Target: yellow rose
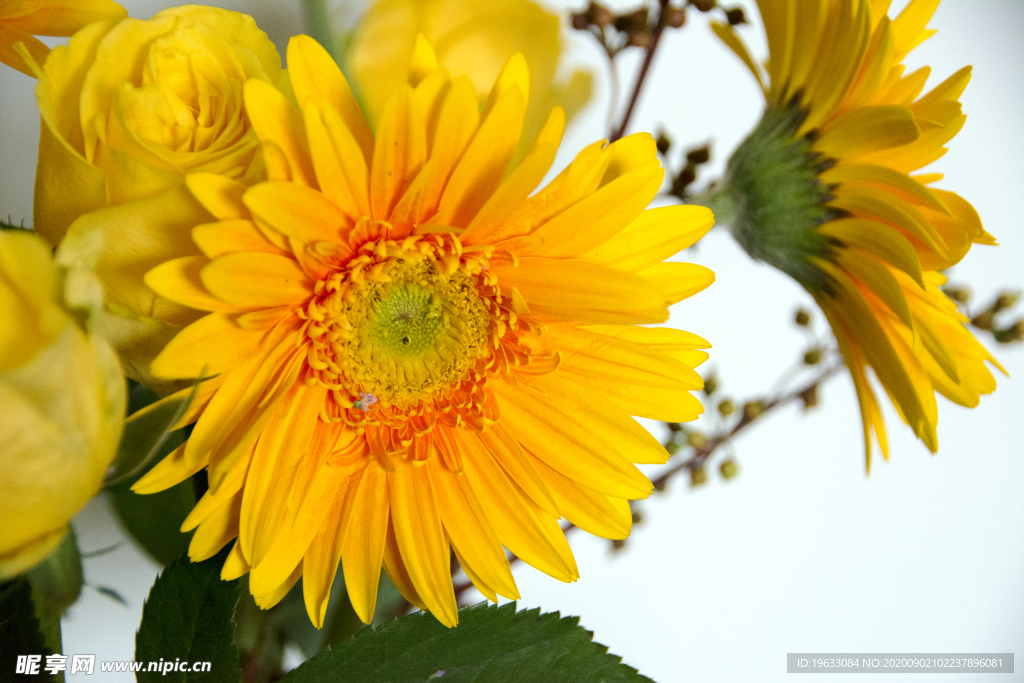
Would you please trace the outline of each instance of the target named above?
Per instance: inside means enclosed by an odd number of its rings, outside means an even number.
[[[250,16],[212,7],[184,6],[165,10],[147,21],[130,19],[90,24],[73,36],[66,47],[55,48],[46,61],[36,92],[43,123],[35,191],[34,228],[54,246],[70,231],[101,228],[107,245],[95,268],[107,292],[107,307],[117,315],[108,326],[108,334],[123,358],[128,375],[148,383],[148,361],[179,328],[193,319],[184,308],[156,296],[141,279],[155,265],[174,258],[199,253],[191,240],[190,227],[211,218],[184,187],[184,174],[205,171],[246,182],[261,171],[259,145],[243,106],[242,85],[253,78],[278,86],[281,76],[280,56],[271,42]],[[139,215],[132,205],[146,199],[146,221],[125,221],[125,215]],[[69,228],[78,219],[83,225]]]
[[[58,251],[56,266],[45,243],[33,234],[3,230],[0,239],[0,457],[0,581],[36,565],[56,547],[66,532],[69,519],[99,490],[105,473],[116,453],[125,413],[125,384],[112,348],[99,336],[90,332],[103,295],[98,283],[84,267],[97,250],[85,240],[72,240]]]
[[[513,54],[521,52],[527,60],[530,77],[530,97],[518,157],[524,152],[555,106],[562,106],[568,119],[572,118],[591,97],[592,73],[577,70],[563,83],[555,83],[562,47],[558,17],[527,0],[376,0],[367,11],[356,30],[345,61],[371,124],[375,123],[389,95],[405,81],[417,35],[422,34],[435,49],[439,63],[455,75],[468,74],[482,100],[486,96],[502,67]]]
[[[0,61],[30,76],[36,76],[31,67],[15,49],[15,44],[21,42],[31,57],[38,65],[43,63],[51,50],[34,35],[55,36],[70,36],[86,24],[101,20],[124,18],[127,14],[125,9],[111,0],[0,0]]]
[[[209,171],[240,179],[250,169],[258,144],[244,111],[241,86],[251,77],[277,85],[280,77],[280,58],[273,44],[249,16],[212,7],[186,6],[165,10],[147,21],[134,19],[90,24],[73,36],[66,47],[57,47],[47,60],[36,91],[43,122],[34,207],[35,230],[56,245],[72,221],[88,211],[154,195],[181,183],[185,172]]]

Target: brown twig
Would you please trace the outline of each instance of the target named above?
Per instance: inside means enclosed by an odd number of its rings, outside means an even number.
[[[809,382],[787,393],[778,396],[766,402],[759,413],[745,413],[736,425],[726,432],[710,438],[688,458],[674,465],[659,475],[652,483],[657,491],[662,489],[670,477],[682,470],[702,466],[719,447],[727,443],[757,420],[774,410],[800,399],[809,392],[817,388],[819,384],[839,372],[844,366],[841,361],[837,361],[824,369]],[[454,586],[455,598],[459,601],[464,593],[473,587],[472,581],[466,580]],[[563,534],[577,527],[571,522],[562,527]],[[512,565],[520,558],[510,554],[509,561]]]
[[[696,450],[691,457],[671,467],[652,481],[655,487],[663,486],[672,475],[682,470],[702,466],[718,447],[728,442],[751,424],[773,410],[802,398],[806,393],[814,389],[823,381],[834,375],[844,366],[842,362],[836,362],[829,366],[808,383],[788,393],[784,394],[766,402],[760,412],[756,414],[744,414],[736,425],[726,433],[709,438],[706,443]]]
[[[670,0],[659,0],[659,13],[656,24],[651,35],[651,41],[648,47],[629,102],[620,125],[611,133],[609,142],[614,142],[623,137],[637,103],[656,51],[659,45],[661,37],[667,25],[667,14],[666,10]]]

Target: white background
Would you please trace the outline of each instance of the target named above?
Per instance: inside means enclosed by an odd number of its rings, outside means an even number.
[[[707,486],[691,491],[682,478],[642,506],[644,518],[621,553],[611,554],[608,543],[575,531],[571,538],[582,576],[576,584],[564,585],[520,563],[515,570],[523,605],[575,616],[615,653],[660,683],[683,681],[769,681],[785,679],[786,652],[1016,652],[1018,671],[1024,671],[1024,396],[1024,348],[991,346],[1014,379],[999,377],[999,389],[972,412],[939,398],[941,451],[933,458],[890,409],[887,413],[893,456],[865,477],[861,431],[852,385],[845,374],[826,385],[820,407],[806,414],[792,407],[768,418],[734,442],[741,475],[727,483],[713,473]],[[938,186],[970,199],[1001,247],[976,247],[952,273],[953,281],[969,283],[984,302],[1002,287],[1024,288],[1024,231],[1022,225],[1024,77],[1021,72],[1024,5],[1020,0],[946,0],[930,24],[941,32],[911,54],[908,66],[932,65],[930,87],[965,64],[975,65],[973,80],[962,99],[968,123],[933,169],[947,174]],[[682,259],[702,263],[718,273],[715,286],[674,308],[671,324],[701,334],[714,344],[711,361],[702,369],[717,368],[723,393],[744,399],[768,388],[803,348],[804,338],[790,322],[795,307],[812,303],[799,287],[772,269],[752,263],[723,231],[715,230]],[[711,37],[703,18],[691,11],[687,29],[667,34],[630,130],[654,131],[662,123],[682,147],[712,139],[715,171],[760,115],[761,97],[745,69]],[[114,552],[84,561],[87,583],[114,587],[130,601],[126,609],[88,589],[63,620],[65,653],[96,653],[99,659],[131,659],[143,600],[157,569],[128,543]],[[0,71],[0,214],[30,223],[32,182],[38,131],[31,79],[5,68]],[[288,36],[303,30],[296,0],[232,1],[223,6],[250,11],[283,51]],[[84,552],[122,539],[103,499],[96,499],[74,520]],[[562,166],[585,144],[603,136],[608,89],[603,87],[563,143]],[[603,59],[585,35],[571,35],[571,59],[590,64],[604,82]],[[1024,680],[1024,675],[972,676],[918,675],[913,680]],[[172,2],[124,1],[132,16],[145,18]],[[620,65],[624,91],[629,88],[639,59],[626,56]],[[763,56],[757,29],[748,27],[744,33]],[[874,675],[872,681],[898,680],[894,675]]]

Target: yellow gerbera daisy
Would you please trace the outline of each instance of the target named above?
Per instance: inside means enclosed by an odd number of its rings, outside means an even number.
[[[927,187],[942,174],[910,175],[940,157],[965,120],[958,99],[971,77],[967,66],[922,96],[928,67],[904,75],[903,57],[934,32],[926,28],[939,0],[913,0],[896,19],[889,20],[887,0],[758,0],[771,54],[765,76],[730,27],[719,25],[714,29],[760,80],[768,103],[759,125],[733,154],[727,167],[725,188],[709,201],[726,212],[732,234],[752,257],[770,263],[793,277],[811,293],[828,318],[855,383],[863,419],[868,468],[872,428],[886,457],[888,453],[883,420],[864,367],[870,365],[905,421],[933,453],[938,449],[936,391],[967,408],[977,406],[980,395],[994,391],[995,381],[984,361],[999,365],[962,324],[967,320],[940,288],[947,280],[939,271],[958,263],[974,243],[995,244],[970,204],[954,193]]]
[[[339,558],[353,608],[364,621],[372,619],[381,564],[404,596],[450,626],[458,621],[450,573],[450,546],[474,584],[490,598],[518,595],[503,548],[560,580],[573,581],[579,573],[557,519],[563,516],[587,531],[614,539],[630,533],[629,499],[646,498],[652,485],[633,463],[661,463],[668,454],[630,415],[676,421],[694,419],[703,409],[690,392],[703,384],[692,368],[706,358],[706,341],[684,331],[636,326],[666,320],[667,305],[707,287],[714,274],[697,265],[661,262],[708,231],[713,216],[700,206],[645,210],[664,178],[650,135],[635,135],[613,144],[594,143],[545,188],[530,196],[553,162],[565,116],[556,108],[519,167],[506,172],[522,128],[529,86],[525,60],[517,54],[503,68],[482,111],[468,76],[449,77],[422,38],[415,51],[408,82],[391,95],[373,135],[338,68],[314,40],[298,35],[289,45],[287,58],[298,110],[279,91],[256,79],[245,84],[246,107],[263,149],[270,180],[247,188],[216,174],[191,174],[187,185],[218,221],[197,226],[191,234],[204,255],[170,260],[147,273],[146,281],[158,294],[209,313],[180,332],[151,365],[155,375],[170,378],[206,376],[184,422],[198,420],[189,440],[135,485],[137,492],[156,492],[208,467],[210,487],[182,527],[197,530],[189,551],[193,560],[205,560],[237,536],[222,572],[227,579],[249,572],[252,593],[263,608],[276,604],[302,574],[307,610],[319,628]]]

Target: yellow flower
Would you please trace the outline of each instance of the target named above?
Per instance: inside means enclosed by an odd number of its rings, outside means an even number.
[[[116,453],[125,411],[125,385],[112,349],[98,336],[80,328],[75,318],[91,320],[103,295],[96,280],[76,260],[83,244],[66,245],[58,252],[57,269],[44,242],[30,233],[0,231],[0,416],[0,536],[0,581],[36,565],[58,545],[66,532],[69,519],[99,490],[106,470]]]
[[[440,64],[455,75],[465,74],[470,77],[482,101],[499,72],[512,53],[523,53],[531,75],[530,99],[524,125],[522,141],[516,159],[526,152],[526,146],[540,130],[552,108],[562,106],[569,121],[589,100],[592,88],[592,74],[582,70],[575,71],[565,82],[556,83],[556,74],[562,52],[559,17],[528,0],[494,0],[487,2],[472,0],[377,0],[369,8],[355,31],[347,57],[356,91],[364,103],[372,126],[394,90],[405,82],[407,68],[417,36],[421,34],[434,46]]]
[[[694,419],[703,409],[689,391],[703,386],[693,367],[706,359],[706,341],[683,331],[638,326],[667,319],[667,306],[708,286],[714,274],[698,265],[661,262],[708,231],[713,216],[701,207],[646,208],[664,178],[649,134],[590,145],[551,184],[530,196],[551,165],[565,125],[562,110],[554,110],[521,164],[505,177],[520,135],[527,99],[527,68],[522,55],[513,56],[498,77],[482,112],[469,77],[450,78],[424,39],[419,41],[408,79],[385,104],[374,138],[338,67],[314,40],[298,35],[288,48],[289,72],[301,112],[265,82],[248,81],[245,101],[265,151],[270,180],[247,189],[216,174],[189,175],[188,185],[217,220],[192,230],[203,255],[173,260],[148,272],[146,282],[161,295],[209,313],[182,331],[153,362],[153,374],[173,379],[208,375],[183,422],[197,421],[191,438],[134,486],[141,494],[162,490],[207,467],[211,486],[182,527],[196,530],[189,556],[198,562],[236,538],[221,575],[228,580],[250,571],[249,587],[261,607],[275,605],[302,574],[307,609],[314,625],[321,626],[339,557],[353,607],[365,622],[372,618],[381,564],[404,596],[450,626],[458,621],[449,563],[450,544],[470,578],[487,597],[518,595],[502,545],[530,564],[565,582],[579,577],[571,551],[557,523],[560,516],[601,537],[624,538],[630,531],[629,499],[646,498],[652,485],[633,463],[661,463],[668,454],[630,415],[676,421]]]
[[[996,384],[984,361],[999,365],[963,324],[967,319],[940,289],[946,278],[939,272],[961,261],[973,243],[995,244],[970,204],[954,193],[928,187],[943,176],[914,173],[940,157],[965,120],[958,100],[971,75],[967,66],[922,96],[929,67],[905,75],[902,61],[909,51],[935,32],[925,28],[939,0],[912,0],[895,20],[887,16],[889,1],[823,0],[807,4],[791,0],[759,1],[771,55],[765,77],[731,28],[719,25],[715,30],[737,53],[763,85],[768,103],[762,121],[734,153],[727,166],[727,188],[711,202],[732,212],[730,230],[749,254],[790,274],[812,294],[830,322],[855,384],[863,418],[868,469],[873,429],[885,457],[889,456],[883,420],[864,366],[870,366],[903,418],[933,453],[938,449],[936,391],[962,406],[974,407]]]
[[[31,67],[15,49],[15,44],[21,42],[37,65],[43,64],[51,50],[33,35],[56,36],[70,36],[87,24],[96,21],[124,18],[127,14],[125,9],[111,0],[0,0],[0,61],[30,76],[36,75]]]
[[[258,140],[251,129],[242,98],[242,85],[251,77],[276,85],[280,77],[280,58],[273,44],[249,16],[212,7],[186,6],[163,10],[148,21],[128,19],[90,24],[73,36],[66,47],[57,47],[46,62],[36,93],[43,121],[35,192],[34,226],[37,232],[56,246],[74,221],[91,212],[84,230],[99,226],[105,233],[107,248],[96,267],[108,295],[108,306],[122,317],[113,319],[108,330],[133,378],[150,381],[142,369],[188,318],[178,306],[158,299],[141,280],[150,267],[171,258],[196,252],[187,233],[198,209],[188,198],[182,177],[190,171],[208,171],[238,180],[259,172],[257,161]],[[161,204],[152,220],[160,221],[161,229],[138,233],[122,216],[135,211],[130,202],[159,196]]]

